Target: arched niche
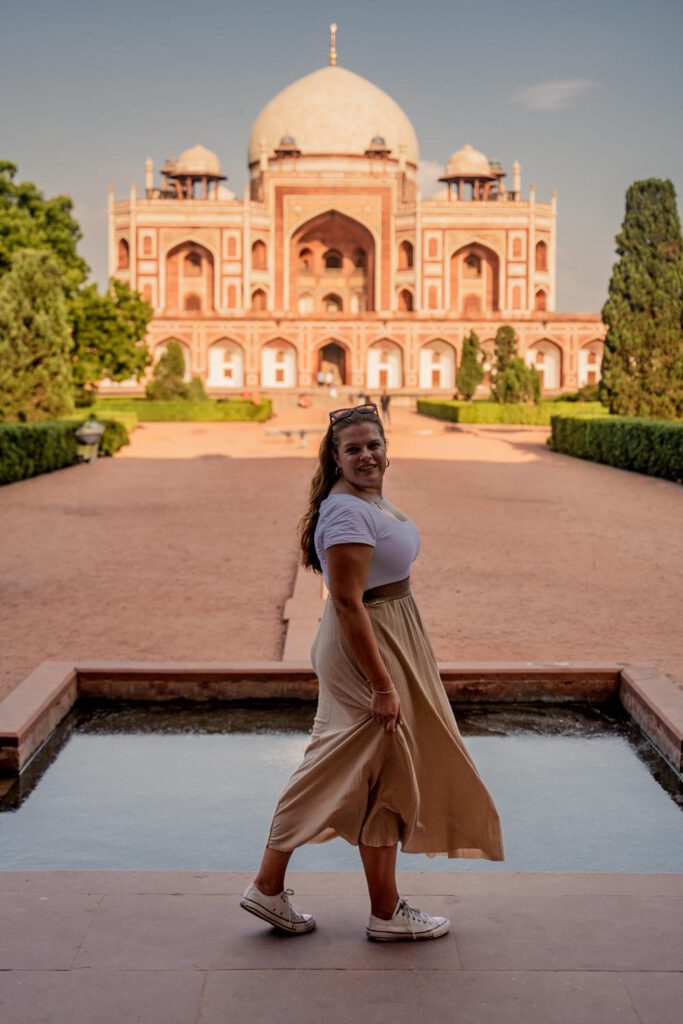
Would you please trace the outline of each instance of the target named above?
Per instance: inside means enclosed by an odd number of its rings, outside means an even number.
[[[261,386],[265,388],[288,388],[295,387],[297,383],[297,353],[295,347],[287,340],[279,338],[266,343],[261,350]]]
[[[301,296],[305,294],[313,296],[314,312],[325,316],[325,298],[332,293],[340,299],[343,311],[353,311],[356,305],[362,311],[374,309],[375,247],[372,234],[364,225],[339,211],[329,210],[306,222],[291,236],[289,254],[289,308],[296,310]]]
[[[546,337],[533,343],[526,352],[525,358],[528,365],[535,366],[541,376],[541,388],[542,392],[558,390],[562,387],[562,350],[559,345]]]
[[[267,296],[265,291],[261,288],[253,290],[251,298],[251,309],[255,312],[263,312],[267,310]]]
[[[412,312],[414,308],[413,295],[409,289],[403,289],[399,292],[398,299],[398,308],[399,312]]]
[[[220,338],[210,345],[208,351],[208,373],[207,384],[212,386],[240,388],[244,386],[244,351],[241,345],[229,338]]]
[[[130,264],[130,249],[128,241],[124,238],[120,238],[118,242],[117,251],[117,257],[118,255],[117,263],[118,269],[128,269]]]
[[[403,386],[403,351],[397,343],[389,339],[380,339],[372,344],[368,350],[367,383],[367,388],[399,388]]]
[[[534,298],[534,311],[547,311],[547,293],[543,288],[536,291]]]
[[[413,268],[414,262],[414,251],[412,243],[406,240],[405,240],[400,243],[398,251],[398,270],[405,270]]]
[[[306,292],[299,295],[297,306],[298,312],[303,315],[312,315],[315,311],[315,299],[312,293]]]
[[[464,315],[475,316],[480,313],[498,311],[500,307],[499,300],[499,285],[500,263],[498,256],[493,250],[476,242],[464,246],[452,254],[450,262],[450,308]]]
[[[545,272],[548,268],[548,248],[546,242],[540,240],[535,247],[535,271]]]
[[[419,352],[420,388],[429,390],[446,389],[453,391],[455,387],[457,354],[453,345],[441,339],[435,339],[423,345]]]
[[[214,261],[212,253],[205,247],[193,241],[186,241],[172,248],[166,256],[166,309],[171,310],[214,311]]]
[[[580,347],[578,355],[578,384],[580,388],[586,385],[599,383],[601,376],[601,367],[604,350],[604,342],[600,339],[595,339]]]
[[[184,341],[176,337],[170,337],[163,340],[156,345],[153,352],[153,366],[155,366],[167,350],[169,343],[174,341],[180,344],[183,356],[184,367],[183,380],[188,383],[191,381],[191,353],[189,345]]]
[[[251,251],[251,261],[252,269],[259,270],[267,270],[267,248],[265,244],[262,240],[257,240],[252,244]]]
[[[349,353],[346,346],[336,340],[330,340],[321,345],[317,350],[316,376],[319,372],[326,375],[324,383],[328,383],[327,375],[331,373],[332,377],[331,383],[337,386],[345,385],[349,379],[349,371],[348,367]]]

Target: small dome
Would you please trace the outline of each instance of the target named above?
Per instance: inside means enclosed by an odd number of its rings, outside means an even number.
[[[279,146],[284,146],[291,147],[296,145],[296,142],[293,136],[289,135],[284,135],[280,140]]]
[[[467,144],[450,156],[446,170],[446,176],[477,177],[491,177],[491,170],[489,162],[484,154]]]
[[[182,153],[175,166],[176,173],[196,174],[204,174],[222,177],[220,162],[217,155],[202,145],[195,145]]]
[[[371,146],[384,147],[386,146],[386,142],[385,138],[379,135],[377,135],[372,138],[371,142]]]

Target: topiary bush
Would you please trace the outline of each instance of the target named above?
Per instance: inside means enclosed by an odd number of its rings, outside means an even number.
[[[678,482],[683,482],[683,421],[678,421],[623,417],[599,417],[591,419],[554,415],[551,420],[551,434],[547,442],[549,447],[555,451],[629,470]]]

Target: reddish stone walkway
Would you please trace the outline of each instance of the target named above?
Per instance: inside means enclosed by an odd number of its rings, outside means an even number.
[[[165,872],[0,872],[0,1010],[14,1024],[56,1023],[225,1024],[234,1020],[262,1024],[347,1024],[353,1017],[378,1024],[419,1024],[439,1020],[473,1024],[678,1024],[683,996],[683,874],[458,873],[456,869],[422,875],[411,871],[399,878],[399,890],[416,907],[450,916],[451,932],[435,941],[379,944],[366,940],[368,901],[361,873],[289,873],[295,907],[315,913],[318,928],[302,936],[282,935],[239,908],[239,897],[252,877],[245,873]]]
[[[283,604],[292,592],[296,570],[296,523],[305,505],[318,442],[313,436],[304,445],[265,433],[275,426],[324,424],[324,411],[291,409],[267,424],[141,424],[130,445],[115,457],[0,488],[1,698],[44,659],[147,660],[277,660],[283,655]],[[683,490],[676,485],[551,453],[545,446],[546,429],[475,426],[461,431],[398,408],[389,431],[392,462],[386,477],[386,492],[418,522],[423,548],[414,570],[414,590],[441,661],[650,661],[679,685],[683,685],[683,631],[679,628],[683,594]]]

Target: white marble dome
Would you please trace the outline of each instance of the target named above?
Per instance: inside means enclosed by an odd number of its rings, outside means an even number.
[[[220,162],[217,155],[202,145],[196,145],[182,152],[175,165],[176,173],[183,173],[199,175],[204,174],[215,176],[222,176]]]
[[[452,154],[449,159],[446,170],[446,176],[481,177],[489,176],[491,172],[489,160],[484,154],[467,144]]]
[[[262,142],[270,158],[283,136],[292,136],[301,155],[330,155],[335,156],[364,155],[374,137],[382,136],[393,158],[398,158],[400,145],[404,145],[406,161],[417,166],[419,158],[418,142],[412,124],[404,112],[389,95],[359,75],[339,66],[327,66],[294,82],[273,98],[263,109],[254,123],[249,141],[248,158],[250,165],[258,161]]]

